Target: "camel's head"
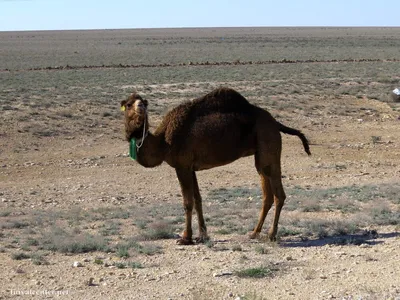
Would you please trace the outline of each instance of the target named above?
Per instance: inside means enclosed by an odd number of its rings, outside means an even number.
[[[134,93],[125,100],[121,101],[121,110],[124,111],[125,117],[125,128],[126,138],[129,142],[132,138],[141,139],[145,133],[147,133],[149,127],[148,125],[147,110],[148,102],[136,93]]]

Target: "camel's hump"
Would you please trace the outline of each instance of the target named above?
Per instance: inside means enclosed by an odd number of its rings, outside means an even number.
[[[187,131],[195,121],[198,118],[200,118],[210,114],[221,113],[246,113],[246,110],[252,110],[252,105],[238,92],[230,88],[218,88],[209,93],[204,96],[197,98],[192,101],[185,102],[176,107],[167,114],[163,121],[163,126],[165,130],[165,136],[167,144],[172,144],[174,140],[185,135]]]
[[[193,104],[198,105],[200,109],[202,105],[212,108],[220,108],[224,107],[229,109],[236,108],[242,106],[248,106],[249,103],[245,97],[244,97],[238,92],[233,89],[229,88],[221,87],[223,88],[218,88],[203,96],[193,100]]]

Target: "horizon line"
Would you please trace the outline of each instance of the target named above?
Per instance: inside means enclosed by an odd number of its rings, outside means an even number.
[[[333,28],[331,29],[338,28],[396,28],[400,28],[400,26],[396,26],[364,25],[301,25],[264,25],[266,26],[260,25],[262,26],[196,26],[174,27],[176,26],[168,27],[135,27],[131,28],[127,27],[115,28],[83,28],[79,29],[75,28],[57,29],[27,29],[5,30],[0,30],[0,32],[37,32],[60,31],[91,31],[124,30],[171,30],[210,29],[237,29],[244,28],[248,29],[255,28]]]

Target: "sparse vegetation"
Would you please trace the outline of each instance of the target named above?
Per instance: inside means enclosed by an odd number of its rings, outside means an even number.
[[[45,257],[47,254],[39,252],[38,252],[31,255],[30,256],[31,259],[33,264],[36,265],[48,265],[49,263]]]
[[[174,224],[169,223],[164,221],[159,221],[161,222],[155,222],[151,224],[146,228],[142,230],[141,236],[146,240],[170,239],[176,237]]]
[[[118,247],[117,245],[116,251],[116,255],[121,258],[126,258],[130,257],[129,250],[129,245],[119,245]]]
[[[138,240],[149,241],[176,238],[176,232],[182,225],[184,221],[178,210],[179,204],[168,208],[171,214],[162,221],[154,222],[153,217],[143,218],[147,211],[155,211],[151,206],[139,210],[138,217],[131,222],[132,212],[138,212],[138,208],[130,206],[125,209],[119,208],[98,208],[86,211],[75,209],[63,214],[53,210],[45,214],[37,210],[24,215],[23,219],[11,217],[11,213],[3,216],[1,222],[2,232],[0,236],[4,241],[9,241],[4,244],[5,248],[15,248],[18,244],[22,251],[29,252],[40,249],[65,253],[82,253],[96,251],[106,252],[111,251],[115,252],[117,256],[125,258],[129,257],[135,253],[149,255],[153,255],[160,252],[160,248],[147,243],[139,245]],[[398,195],[400,188],[396,186],[357,186],[353,185],[345,187],[316,190],[306,189],[299,187],[289,188],[288,193],[291,197],[284,210],[314,214],[321,212],[340,212],[345,215],[345,219],[332,220],[288,218],[284,219],[278,233],[279,239],[287,237],[321,238],[352,235],[362,231],[365,225],[398,225],[400,219],[399,212],[395,209],[390,208],[391,203],[396,206],[399,200]],[[252,230],[257,209],[254,204],[261,201],[257,195],[262,192],[256,189],[241,187],[234,187],[215,190],[210,196],[211,214],[217,214],[206,220],[215,228],[214,232],[219,235],[244,234]],[[44,228],[56,220],[75,226],[67,230],[55,227],[41,235],[36,232],[43,232]],[[137,229],[137,236],[133,239],[122,238],[122,230],[129,224]],[[87,226],[85,220],[92,221],[103,221],[102,225],[97,227],[97,234]],[[224,193],[231,203],[225,209],[225,202],[220,200]],[[369,205],[369,200],[380,198],[380,205]],[[21,231],[18,236],[6,234],[14,230]],[[210,248],[214,248],[214,242],[210,240],[205,244]],[[231,247],[235,251],[240,251],[240,245]],[[232,217],[236,212],[241,212],[239,217]],[[117,241],[117,246],[112,244]]]
[[[11,255],[12,259],[17,260],[29,259],[31,257],[30,255],[23,252],[16,252],[18,253],[14,253]]]
[[[232,251],[242,251],[243,250],[241,245],[237,244],[232,246]]]
[[[236,276],[243,278],[260,278],[269,277],[273,275],[277,270],[276,268],[266,267],[258,267],[254,268],[249,268],[241,270],[235,272]]]
[[[261,254],[267,254],[268,252],[268,251],[265,246],[261,245],[256,245],[254,249],[256,253]]]
[[[111,221],[104,225],[104,227],[100,230],[100,234],[104,236],[111,236],[118,235],[120,229],[121,223],[119,223]]]
[[[59,252],[66,253],[84,253],[94,251],[109,251],[109,247],[106,240],[100,236],[95,236],[87,233],[76,235],[70,233],[59,228],[55,228],[44,235],[41,239],[39,248],[46,250]]]
[[[142,264],[137,262],[129,261],[127,262],[115,262],[114,265],[116,267],[119,269],[131,268],[134,269],[139,269],[143,268]]]

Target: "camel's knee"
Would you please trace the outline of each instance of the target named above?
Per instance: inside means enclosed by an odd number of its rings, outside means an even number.
[[[264,166],[261,171],[264,176],[270,177],[272,173],[271,169],[272,169],[270,165],[266,166]]]
[[[191,212],[193,211],[193,207],[194,207],[193,201],[184,201],[183,205],[185,212]]]
[[[272,191],[275,197],[275,202],[279,201],[278,202],[283,204],[286,198],[286,196],[282,183],[280,175],[279,177],[271,178],[271,183]]]
[[[277,190],[274,194],[275,195],[274,199],[276,204],[283,206],[284,203],[286,199],[286,195],[283,189],[281,189]]]

